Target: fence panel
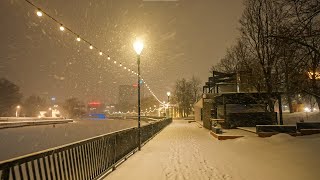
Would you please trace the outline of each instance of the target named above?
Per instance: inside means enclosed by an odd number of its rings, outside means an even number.
[[[66,145],[31,154],[12,159],[6,161],[0,162],[0,180],[7,180],[25,179],[36,180],[41,179],[60,180],[86,180],[95,179],[115,166],[115,165],[129,154],[137,149],[139,143],[138,138],[139,128],[130,128],[127,129],[91,138]],[[171,118],[157,121],[141,127],[141,142],[145,143],[173,121]]]

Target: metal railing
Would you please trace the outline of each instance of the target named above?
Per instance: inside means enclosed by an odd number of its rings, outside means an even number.
[[[0,163],[0,174],[1,180],[30,179],[48,179],[52,180],[59,179],[67,180],[71,179],[82,180],[96,179],[98,178],[110,170],[115,169],[115,166],[129,155],[137,150],[138,144],[138,128],[130,128],[127,129],[91,138],[73,143],[39,152],[16,158],[1,162]],[[141,142],[145,143],[173,121],[171,118],[154,122],[141,127]]]

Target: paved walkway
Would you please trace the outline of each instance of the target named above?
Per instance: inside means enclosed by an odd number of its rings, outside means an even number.
[[[305,140],[285,135],[281,135],[274,138],[269,138],[247,137],[233,140],[219,141],[212,137],[207,130],[203,128],[196,123],[189,123],[183,120],[175,120],[158,135],[144,146],[141,151],[136,153],[105,178],[105,180],[182,180],[186,179],[195,180],[265,180],[276,179],[287,180],[300,179],[316,180],[320,175],[318,168],[320,164],[319,159],[317,155],[320,149],[318,145],[316,148],[310,148],[316,141],[319,146],[319,137],[312,138],[302,149],[299,142],[305,143]],[[292,143],[286,144],[289,140]]]
[[[166,179],[172,180],[175,179],[195,179],[199,180],[204,179],[210,179],[221,180],[230,179],[229,175],[224,167],[217,167],[220,161],[214,159],[208,160],[206,156],[210,156],[212,152],[209,154],[204,153],[205,149],[210,148],[205,146],[206,145],[214,142],[215,140],[209,133],[209,132],[194,122],[192,123],[182,120],[176,120],[142,148],[142,150],[131,157],[121,165],[116,170],[106,177],[106,180],[131,179],[147,180]]]

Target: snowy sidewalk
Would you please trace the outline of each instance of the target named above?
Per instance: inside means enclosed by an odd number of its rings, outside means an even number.
[[[232,140],[218,141],[210,135],[208,130],[199,127],[198,123],[189,123],[183,120],[176,120],[153,139],[144,146],[141,151],[136,153],[105,178],[105,180],[167,180],[181,180],[185,179],[196,180],[206,180],[210,179],[215,180],[271,180],[287,180],[302,179],[315,180],[320,177],[320,159],[318,154],[320,151],[320,136],[316,135],[303,137],[292,137],[288,135],[281,134],[268,138],[249,137]]]

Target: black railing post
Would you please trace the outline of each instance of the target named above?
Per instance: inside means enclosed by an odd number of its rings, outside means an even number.
[[[0,180],[19,179],[63,179],[67,180],[76,179],[94,179],[103,175],[103,173],[111,169],[116,170],[116,164],[137,150],[140,142],[145,144],[147,142],[171,122],[170,118],[166,119],[163,119],[157,122],[137,128],[133,128],[127,129],[113,133],[102,135],[81,141],[40,152],[5,161],[0,163]]]
[[[116,133],[114,140],[113,153],[114,157],[113,155],[113,165],[112,170],[115,170],[116,169],[115,164],[117,160],[116,159],[116,148],[117,140],[116,142],[117,137],[116,139],[117,135]]]
[[[7,168],[2,171],[1,180],[9,180],[10,168],[9,167]]]

